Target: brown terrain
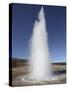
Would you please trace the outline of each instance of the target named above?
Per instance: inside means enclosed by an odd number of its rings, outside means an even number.
[[[26,81],[21,79],[29,73],[29,67],[28,60],[23,60],[25,59],[21,60],[23,59],[18,59],[14,58],[13,60],[12,58],[12,68],[8,69],[12,72],[12,83],[11,81],[13,87],[14,86],[24,86],[37,85],[41,85],[54,84],[62,84],[66,83],[66,63],[61,63],[63,62],[59,63],[52,63],[52,68],[55,75],[59,75],[60,76],[59,79],[51,81],[47,81],[37,82],[32,82],[31,80],[31,82],[27,80]],[[9,82],[11,79],[10,77]]]

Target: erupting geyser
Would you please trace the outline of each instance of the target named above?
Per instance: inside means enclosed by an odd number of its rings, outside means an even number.
[[[31,71],[31,72],[29,76],[29,79],[34,80],[45,80],[49,79],[52,75],[51,64],[49,60],[49,56],[48,45],[48,38],[46,28],[46,21],[43,7],[42,7],[38,15],[37,19],[34,24],[33,31],[33,32],[30,42],[31,40],[30,45],[30,63],[31,69],[30,67]]]
[[[51,67],[51,62],[49,61],[49,57],[48,42],[48,37],[46,27],[46,20],[44,11],[43,6],[39,12],[37,19],[34,24],[32,37],[31,38],[29,44],[30,42],[30,56],[29,60],[30,68],[30,73],[26,75],[22,78],[23,82],[28,83],[31,85],[40,84],[45,84],[43,83],[47,84],[49,80],[49,83],[55,83],[53,82],[58,83],[55,81],[59,81],[65,78],[66,76],[63,74],[56,75],[56,74],[52,72],[54,72]]]

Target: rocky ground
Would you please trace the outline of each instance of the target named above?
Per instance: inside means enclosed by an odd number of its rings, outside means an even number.
[[[37,85],[44,85],[57,84],[62,84],[66,83],[66,64],[64,63],[52,63],[53,74],[54,72],[55,76],[51,77],[54,79],[50,80],[46,81],[47,80],[40,81],[33,80],[35,81],[28,80],[23,78],[27,76],[26,75],[30,74],[29,73],[29,66],[27,61],[26,60],[22,60],[14,59],[12,62],[12,68],[10,68],[10,71],[12,69],[12,86],[24,86]],[[57,78],[57,79],[54,78],[58,77]],[[10,79],[11,79],[11,78],[10,77]]]

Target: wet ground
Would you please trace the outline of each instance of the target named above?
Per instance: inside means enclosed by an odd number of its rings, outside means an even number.
[[[12,82],[11,83],[12,83],[12,86],[51,85],[51,84],[63,84],[66,83],[66,64],[65,63],[56,63],[56,64],[52,64],[53,75],[54,74],[54,76],[52,76],[50,80],[37,81],[37,80],[29,80],[25,78],[31,72],[29,72],[29,65],[26,62],[23,64],[23,62],[21,62],[21,64],[18,62],[18,66],[17,63],[15,62],[14,66],[13,66],[13,68],[12,68]],[[20,65],[19,64],[20,64]],[[11,79],[11,78],[10,78]],[[11,80],[10,80],[11,81]]]

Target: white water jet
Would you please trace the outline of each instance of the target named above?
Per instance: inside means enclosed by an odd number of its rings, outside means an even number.
[[[30,73],[26,75],[23,76],[21,80],[25,83],[29,83],[30,85],[41,84],[46,84],[47,80],[48,81],[51,83],[52,80],[52,83],[56,81],[57,79],[58,81],[66,77],[64,74],[60,75],[58,75],[54,74],[52,70],[51,63],[49,60],[49,56],[48,43],[48,38],[46,26],[46,20],[44,11],[43,7],[42,7],[38,15],[37,19],[34,24],[32,38],[31,36],[30,43],[30,56],[29,60],[30,68]]]
[[[38,15],[37,19],[34,24],[32,38],[31,36],[30,49],[30,63],[31,69],[30,67],[31,71],[31,74],[30,72],[29,78],[33,80],[46,80],[50,78],[51,78],[52,75],[51,64],[49,60],[49,56],[48,43],[48,37],[46,27],[46,21],[43,7],[42,7]]]

